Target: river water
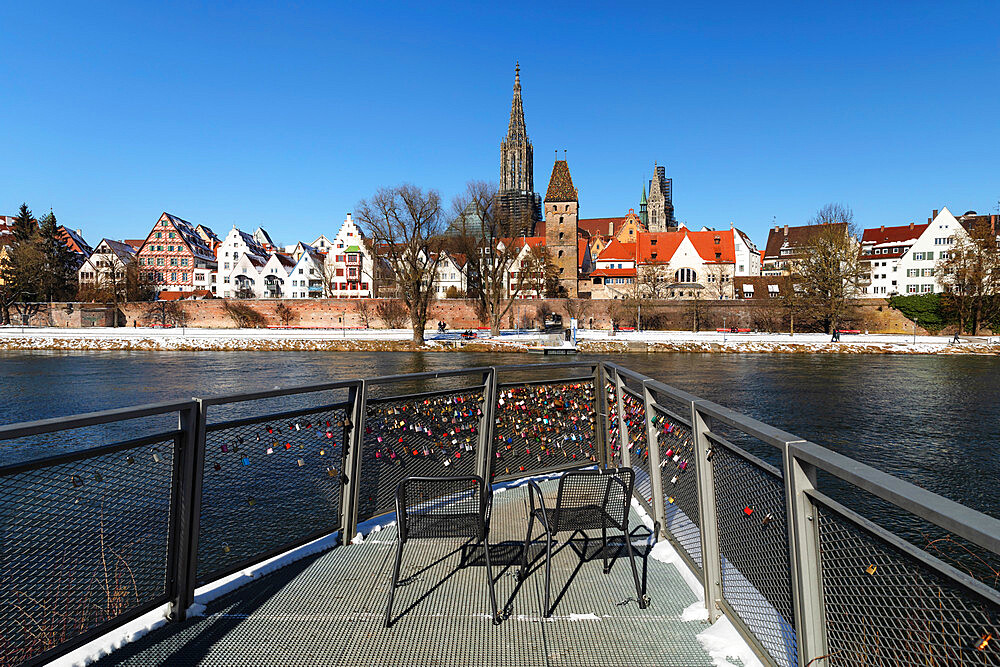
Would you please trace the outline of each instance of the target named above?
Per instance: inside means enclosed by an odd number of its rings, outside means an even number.
[[[1000,516],[1000,457],[995,446],[1000,428],[1000,360],[994,357],[958,356],[700,354],[628,354],[602,357],[749,415],[994,516]],[[380,375],[544,361],[542,357],[483,353],[385,352],[0,352],[0,423],[10,423],[180,398],[232,393]],[[0,442],[0,463],[24,458],[24,452],[13,458]]]

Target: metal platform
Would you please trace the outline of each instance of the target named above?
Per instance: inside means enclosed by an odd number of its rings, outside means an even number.
[[[407,543],[391,629],[382,627],[396,531],[391,527],[370,534],[362,544],[344,546],[295,562],[209,604],[205,617],[160,629],[104,659],[99,665],[447,665],[564,665],[705,666],[713,664],[694,636],[707,627],[705,623],[680,621],[681,611],[697,601],[673,565],[649,558],[649,533],[633,510],[630,521],[640,569],[652,606],[639,610],[622,540],[609,543],[615,561],[609,576],[601,572],[600,540],[562,542],[553,559],[553,617],[543,619],[544,577],[544,541],[534,543],[530,576],[520,586],[515,577],[526,527],[527,487],[521,484],[495,494],[490,542],[499,604],[507,606],[511,615],[499,627],[491,624],[482,552],[457,542],[414,540]],[[555,481],[542,484],[546,494],[555,493]]]

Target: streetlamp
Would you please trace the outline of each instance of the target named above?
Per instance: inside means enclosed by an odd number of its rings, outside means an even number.
[[[724,316],[723,319],[723,325],[724,323],[723,330],[723,341],[725,344],[726,340],[726,334],[728,330],[727,326],[726,325],[726,316]]]

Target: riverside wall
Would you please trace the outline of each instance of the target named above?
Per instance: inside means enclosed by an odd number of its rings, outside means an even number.
[[[306,300],[246,300],[238,302],[262,314],[266,326],[283,326],[275,308],[280,304],[287,306],[292,314],[289,326],[297,328],[388,328],[374,313],[366,325],[359,308],[359,301],[367,301],[373,313],[378,300],[310,299]],[[530,327],[539,322],[538,309],[547,308],[562,315],[568,325],[569,311],[581,312],[580,325],[584,328],[610,329],[612,312],[628,327],[634,323],[632,311],[624,312],[622,302],[602,300],[569,302],[565,299],[519,300],[503,323],[504,327]],[[725,325],[764,331],[789,331],[788,317],[773,306],[746,301],[702,301],[697,307],[700,330],[711,330]],[[100,304],[78,303],[33,304],[28,310],[27,325],[75,328],[110,326],[113,321],[113,308]],[[913,333],[913,323],[882,300],[865,300],[858,306],[856,316],[844,326],[874,333]],[[672,300],[649,300],[642,303],[643,328],[689,331],[693,329],[695,309],[691,302]],[[185,326],[224,329],[237,328],[236,321],[225,311],[225,301],[220,299],[173,301],[182,314]],[[444,321],[451,330],[481,327],[472,301],[459,299],[437,300],[431,308],[428,327],[433,329],[438,321]],[[149,325],[154,304],[133,303],[119,306],[118,323],[128,327]],[[21,315],[12,311],[12,323],[21,324]],[[799,322],[795,331],[807,330]],[[928,333],[918,326],[917,334]]]

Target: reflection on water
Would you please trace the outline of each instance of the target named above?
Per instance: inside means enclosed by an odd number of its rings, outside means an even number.
[[[1000,361],[993,357],[857,355],[780,355],[637,354],[602,357],[752,416],[998,517],[1000,459],[994,447],[1000,421],[996,407],[1000,401]],[[242,352],[0,352],[0,424],[166,400],[241,392],[353,378],[503,364],[544,363],[543,357],[479,353]],[[0,450],[0,461],[11,459]]]

